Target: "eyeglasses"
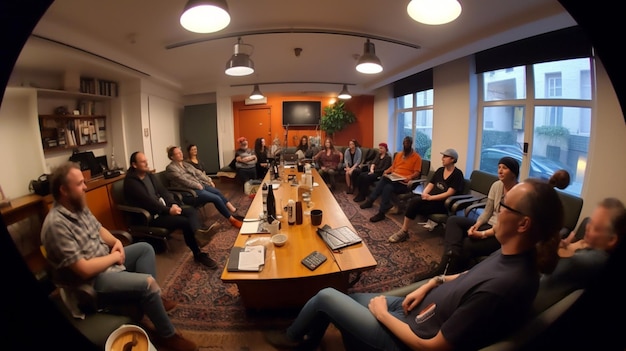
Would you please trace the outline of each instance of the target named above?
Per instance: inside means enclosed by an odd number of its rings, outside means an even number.
[[[502,207],[514,213],[524,216],[526,216],[526,214],[509,206],[505,204],[504,203],[502,199],[499,203],[501,207]]]

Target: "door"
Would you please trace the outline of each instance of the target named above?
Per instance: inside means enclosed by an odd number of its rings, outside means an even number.
[[[266,140],[266,145],[271,145],[271,112],[270,108],[254,108],[252,109],[243,109],[239,111],[239,134],[236,135],[236,138],[243,136],[247,138],[249,142],[249,148],[253,149],[255,140],[260,137],[265,138]]]
[[[217,105],[213,103],[211,104],[191,105],[185,106],[183,115],[182,126],[181,145],[186,158],[187,156],[187,146],[194,143],[198,148],[198,158],[205,165],[207,173],[216,174],[219,170],[218,134],[217,127]]]

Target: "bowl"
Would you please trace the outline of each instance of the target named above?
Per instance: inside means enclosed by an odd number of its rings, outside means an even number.
[[[271,241],[274,245],[279,247],[284,245],[285,244],[287,240],[287,236],[284,234],[276,234],[271,237]]]

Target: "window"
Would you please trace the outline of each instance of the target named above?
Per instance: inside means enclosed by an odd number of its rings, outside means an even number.
[[[396,146],[395,150],[390,150],[392,153],[402,149],[402,141],[404,137],[409,136],[413,138],[414,143],[413,148],[424,158],[429,160],[431,155],[433,111],[433,89],[426,90],[402,96],[396,98],[395,110],[394,114],[396,123]]]
[[[478,153],[479,169],[493,173],[497,172],[497,162],[501,157],[508,156],[515,158],[522,165],[520,179],[531,177],[547,180],[557,169],[566,169],[570,174],[572,182],[564,191],[580,196],[584,180],[588,151],[592,109],[592,72],[591,57],[547,62],[485,72],[479,75],[479,83],[481,87],[482,95],[479,99],[479,112],[482,123],[482,137]],[[529,145],[528,153],[524,153],[523,146],[526,141]]]

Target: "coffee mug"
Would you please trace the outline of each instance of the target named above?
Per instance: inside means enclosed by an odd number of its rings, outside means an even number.
[[[322,221],[322,210],[316,209],[312,210],[311,211],[311,225],[316,226],[317,226],[321,225]]]
[[[276,220],[271,223],[273,224],[266,223],[265,225],[265,229],[269,231],[269,233],[273,235],[278,233],[279,232],[279,228],[280,222],[277,220]]]

